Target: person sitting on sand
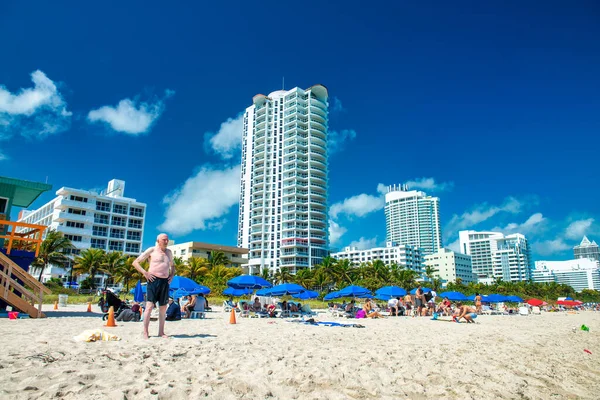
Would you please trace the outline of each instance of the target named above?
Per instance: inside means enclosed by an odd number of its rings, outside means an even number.
[[[262,310],[262,306],[258,297],[255,297],[254,303],[252,305],[252,310],[256,312],[260,312]]]
[[[363,307],[363,311],[365,312],[366,317],[371,318],[383,318],[383,316],[378,312],[373,309],[373,305],[370,300],[368,300],[364,303]]]
[[[460,322],[460,320],[464,318],[467,323],[475,323],[474,319],[478,317],[477,316],[476,309],[472,307],[461,304],[463,303],[458,303],[457,305],[458,315],[456,318],[456,322]]]
[[[450,315],[451,311],[451,303],[447,297],[444,297],[443,301],[439,303],[437,312],[442,314],[445,315]]]
[[[181,309],[178,303],[174,301],[175,300],[171,297],[170,296],[166,316],[166,321],[176,321],[181,320]]]

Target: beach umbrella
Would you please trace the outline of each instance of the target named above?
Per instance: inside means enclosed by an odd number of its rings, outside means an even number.
[[[523,300],[521,297],[514,295],[512,295],[507,297],[507,301],[512,302],[520,303],[524,301]]]
[[[245,288],[250,289],[259,289],[267,287],[268,288],[272,287],[272,284],[267,281],[259,276],[247,275],[240,275],[228,281],[227,284],[230,287],[241,289]]]
[[[342,297],[343,296],[340,296],[338,291],[337,291],[329,293],[325,296],[324,296],[323,300],[326,301],[332,300],[335,299]]]
[[[350,285],[342,289],[337,293],[339,293],[339,297],[351,297],[364,298],[368,297],[365,295],[370,295],[372,298],[372,293],[367,289],[366,288],[354,285]]]
[[[139,303],[144,301],[144,291],[140,280],[139,279],[134,289],[133,296],[134,294],[134,301]]]
[[[231,287],[227,287],[223,292],[224,295],[227,295],[237,297],[241,297],[248,294],[252,293],[252,289],[235,289]]]
[[[405,295],[407,293],[405,289],[395,286],[387,286],[381,288],[376,291],[376,298],[382,300],[388,300],[392,298],[401,297]]]
[[[580,301],[576,300],[560,300],[556,302],[558,303],[557,304],[571,307],[576,306],[578,306],[584,304]]]
[[[572,302],[573,298],[569,297],[567,297],[563,300],[571,300]]]
[[[292,297],[295,298],[304,300],[309,299],[317,298],[318,297],[318,293],[319,292],[306,290],[306,291],[297,294],[293,294]]]
[[[486,302],[495,303],[508,301],[506,296],[498,294],[492,294],[488,296],[487,297]]]
[[[257,296],[271,296],[271,289],[269,288],[265,288],[258,290],[256,293]]]
[[[200,294],[198,293],[206,294],[210,293],[210,289],[207,287],[199,284],[191,279],[185,277],[179,276],[174,276],[169,286],[169,290],[175,291],[179,289],[184,289],[190,292],[195,290],[200,292],[194,294]]]
[[[424,287],[422,289],[424,294],[425,293],[429,292],[433,289]],[[417,293],[416,292],[417,288],[415,288],[411,290],[410,293],[411,294],[413,295]]]
[[[449,292],[444,292],[438,295],[439,297],[444,298],[448,298],[448,300],[453,301],[464,301],[468,300],[468,297],[463,294],[459,292],[451,291],[447,291]]]
[[[293,283],[284,283],[273,287],[268,290],[272,296],[276,296],[289,295],[298,294],[307,290],[300,285]]]
[[[541,300],[534,298],[527,300],[527,302],[526,303],[532,306],[540,306],[544,304],[545,302]]]

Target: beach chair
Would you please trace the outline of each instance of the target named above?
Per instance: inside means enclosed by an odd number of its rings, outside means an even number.
[[[534,314],[541,315],[541,311],[539,307],[538,306],[534,306],[531,308],[531,312],[532,316]]]
[[[206,317],[206,313],[203,311],[192,311],[190,315],[190,319],[205,319]]]
[[[225,312],[230,312],[232,308],[227,302],[228,301],[223,301],[223,308]]]
[[[529,315],[529,311],[527,307],[523,306],[521,307],[519,307],[519,315],[523,315],[527,316]]]
[[[480,312],[484,315],[492,315],[493,313],[493,311],[489,306],[485,305],[483,306],[482,307],[482,311]]]

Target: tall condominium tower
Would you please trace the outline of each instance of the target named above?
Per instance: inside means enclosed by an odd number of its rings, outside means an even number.
[[[474,274],[481,278],[500,278],[505,281],[525,281],[531,278],[532,263],[529,244],[525,236],[518,233],[507,235],[497,232],[459,231],[460,251],[464,253],[472,256],[472,269]]]
[[[388,186],[388,192],[385,196],[386,236],[386,241],[421,248],[424,255],[428,255],[436,252],[442,248],[439,209],[439,198],[428,196],[423,192],[409,189],[406,185]]]
[[[252,105],[246,109],[243,126],[239,221],[238,226],[238,246],[250,249],[248,266],[251,273],[268,268],[273,271],[284,267],[295,273],[298,269],[310,267],[321,262],[328,249],[327,196],[328,168],[327,157],[328,109],[328,91],[323,85],[315,85],[305,90],[298,88],[273,92],[267,96],[260,94],[254,96]]]
[[[586,258],[596,261],[600,261],[600,250],[598,244],[594,241],[590,242],[588,238],[584,236],[580,244],[574,247],[574,255],[575,259]]]

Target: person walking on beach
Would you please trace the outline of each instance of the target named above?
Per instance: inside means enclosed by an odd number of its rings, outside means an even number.
[[[476,295],[474,299],[475,301],[476,310],[477,314],[481,314],[482,308],[482,298],[480,294],[478,293],[476,293]]]
[[[169,294],[169,285],[174,276],[175,272],[173,257],[171,250],[167,249],[168,241],[168,237],[166,233],[162,233],[157,236],[156,245],[148,249],[144,252],[133,262],[133,266],[142,274],[147,281],[147,298],[146,307],[144,315],[144,327],[143,334],[146,339],[149,337],[149,331],[150,316],[156,302],[159,304],[159,324],[158,335],[164,338],[168,337],[164,331]],[[150,257],[149,267],[147,271],[139,264]]]

